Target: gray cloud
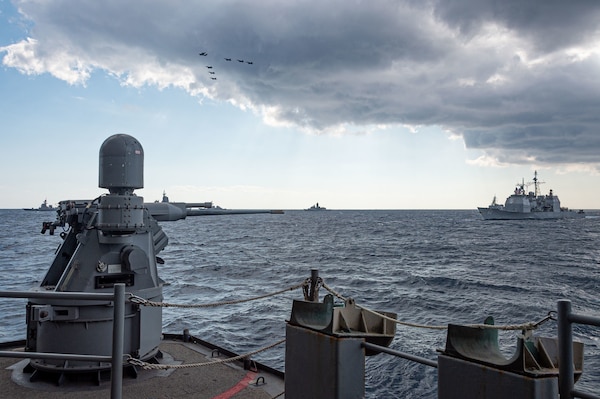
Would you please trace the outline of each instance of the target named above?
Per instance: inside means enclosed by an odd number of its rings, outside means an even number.
[[[348,126],[394,125],[438,125],[463,137],[466,147],[480,149],[502,162],[598,164],[600,84],[599,64],[600,34],[596,24],[600,17],[600,5],[595,1],[482,1],[478,0],[382,1],[246,1],[242,0],[162,1],[109,1],[82,0],[78,1],[30,1],[18,3],[22,11],[33,23],[30,35],[35,41],[4,47],[4,64],[29,73],[50,73],[71,83],[84,83],[95,68],[107,71],[130,85],[178,86],[195,94],[235,102],[264,113],[267,119],[320,131]],[[210,75],[205,65],[211,65],[216,75]],[[198,56],[199,51],[209,52],[207,57]]]
[[[567,2],[560,0],[532,0],[528,1],[512,0],[434,0],[429,3],[439,19],[450,26],[457,29],[466,37],[477,35],[484,24],[492,22],[505,26],[530,42],[533,48],[542,53],[559,50],[566,47],[577,45],[598,33],[598,18],[600,11],[600,7],[595,0],[579,0],[571,2]]]

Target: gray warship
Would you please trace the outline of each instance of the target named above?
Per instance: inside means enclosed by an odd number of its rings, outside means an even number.
[[[317,203],[306,209],[304,210],[309,211],[324,211],[328,209],[325,207],[320,206],[318,202]]]
[[[504,205],[496,203],[496,196],[488,207],[478,207],[478,211],[485,220],[512,220],[535,219],[584,218],[586,213],[582,210],[574,211],[561,206],[559,198],[550,190],[548,195],[541,195],[539,185],[544,182],[538,181],[537,172],[535,170],[533,181],[526,184],[523,178],[522,182],[517,184],[513,194],[507,198]],[[534,184],[534,191],[527,192],[526,186]]]
[[[36,208],[23,208],[23,210],[30,211],[54,211],[57,209],[52,206],[53,205],[48,205],[47,202],[47,200],[44,200],[40,207]]]

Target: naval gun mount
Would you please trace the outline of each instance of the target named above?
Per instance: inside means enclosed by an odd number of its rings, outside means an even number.
[[[157,265],[165,262],[156,255],[167,246],[169,240],[157,221],[173,221],[207,214],[198,209],[202,204],[168,203],[144,203],[143,198],[133,194],[134,190],[143,187],[143,148],[135,138],[124,134],[116,134],[106,139],[99,150],[99,187],[108,189],[109,193],[92,200],[70,200],[58,202],[56,221],[43,223],[42,232],[53,234],[57,227],[66,228],[60,235],[63,241],[57,250],[56,255],[38,290],[43,291],[96,293],[113,292],[115,283],[125,284],[127,292],[150,301],[162,301],[163,280],[158,276]],[[75,300],[30,298],[27,305],[26,320],[27,326],[26,351],[95,355],[110,355],[112,346],[113,304],[108,302]],[[123,353],[148,362],[161,354],[158,349],[162,334],[162,308],[141,306],[127,302],[125,306],[125,328]],[[58,381],[75,373],[97,373],[100,381],[100,373],[110,369],[110,363],[32,359],[25,370],[33,373],[29,379],[36,380],[50,375],[58,376]],[[271,211],[240,211],[234,213],[278,213]]]

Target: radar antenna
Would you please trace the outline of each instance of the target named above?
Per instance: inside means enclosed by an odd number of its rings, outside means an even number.
[[[535,171],[534,174],[533,182],[528,182],[527,184],[528,186],[532,184],[534,185],[534,189],[535,195],[536,197],[542,194],[541,193],[539,186],[540,184],[544,184],[546,182],[542,182],[538,180],[537,175],[537,171]]]

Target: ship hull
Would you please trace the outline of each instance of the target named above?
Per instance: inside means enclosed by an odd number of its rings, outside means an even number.
[[[573,211],[547,212],[514,212],[501,209],[495,209],[478,207],[480,213],[485,220],[529,220],[533,219],[535,220],[575,218],[581,218],[585,217],[585,214]]]

